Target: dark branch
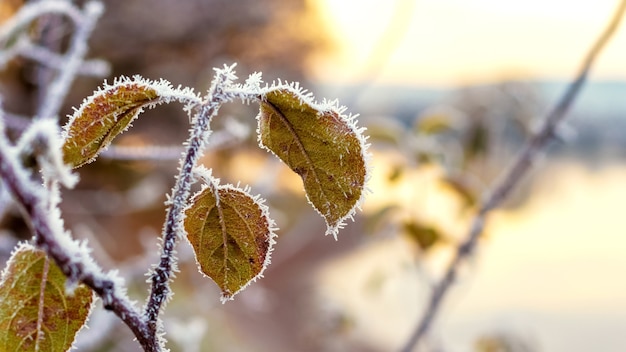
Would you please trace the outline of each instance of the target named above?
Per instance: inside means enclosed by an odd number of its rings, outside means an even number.
[[[174,253],[177,240],[184,232],[182,225],[184,217],[184,211],[193,181],[193,170],[202,153],[207,138],[210,133],[210,124],[212,117],[216,115],[222,103],[227,99],[223,92],[224,84],[228,78],[223,74],[218,72],[210,92],[194,121],[186,145],[186,151],[184,156],[181,160],[181,164],[178,175],[169,200],[170,204],[168,208],[163,230],[163,239],[162,250],[159,264],[154,269],[151,276],[151,289],[147,304],[144,310],[144,314],[148,322],[149,332],[155,340],[158,335],[158,317],[162,308],[168,299],[171,291],[169,283],[175,264],[175,257]]]

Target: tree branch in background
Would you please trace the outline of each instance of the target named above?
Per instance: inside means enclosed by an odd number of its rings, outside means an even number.
[[[99,17],[101,16],[104,10],[104,5],[99,2],[93,1],[85,4],[84,10],[79,21],[75,22],[76,28],[71,41],[70,46],[64,58],[64,63],[60,69],[59,73],[50,86],[37,114],[36,118],[52,118],[56,119],[57,115],[74,79],[76,76],[88,50],[87,43]]]
[[[608,26],[590,49],[576,78],[568,87],[564,94],[545,119],[539,132],[526,143],[514,162],[505,172],[502,178],[495,184],[482,203],[473,221],[466,240],[458,249],[440,282],[433,288],[428,305],[418,325],[401,351],[410,352],[427,333],[435,318],[446,294],[454,282],[460,266],[472,253],[482,232],[487,214],[503,202],[522,178],[530,169],[536,157],[556,134],[558,125],[564,118],[577,97],[586,80],[594,62],[600,52],[618,27],[626,7],[626,0],[622,0],[615,12]]]

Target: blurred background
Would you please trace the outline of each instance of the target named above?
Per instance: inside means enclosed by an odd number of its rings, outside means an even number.
[[[358,216],[339,235],[339,242],[324,236],[325,223],[307,204],[299,178],[258,146],[255,133],[257,106],[226,105],[214,121],[215,134],[202,163],[226,182],[248,184],[266,199],[280,230],[272,261],[264,277],[225,305],[219,304],[219,289],[197,272],[190,246],[183,242],[178,247],[181,270],[173,284],[175,296],[163,315],[172,351],[392,351],[400,348],[418,321],[430,292],[459,242],[465,237],[478,200],[505,168],[576,73],[582,59],[617,7],[616,0],[529,0],[525,2],[485,0],[396,0],[388,2],[369,0],[187,0],[106,1],[106,10],[90,41],[90,58],[101,58],[112,64],[110,77],[78,77],[62,113],[67,114],[106,79],[137,74],[207,91],[215,68],[236,62],[240,78],[261,70],[266,83],[277,79],[299,81],[319,99],[337,99],[369,129],[372,156],[371,192]],[[626,184],[626,29],[619,29],[598,60],[591,77],[558,136],[505,206],[491,213],[478,251],[464,267],[428,338],[421,347],[428,351],[620,351],[626,346],[626,280],[626,218],[623,214]],[[99,263],[108,269],[118,268],[128,281],[131,296],[142,303],[147,290],[145,271],[155,260],[165,211],[164,200],[174,182],[177,160],[141,161],[120,160],[113,153],[79,170],[81,181],[75,190],[64,190],[63,210],[67,227],[89,242]],[[20,134],[19,121],[35,112],[52,72],[25,59],[14,59],[0,73],[0,87],[4,108],[12,114],[14,135]],[[116,139],[116,146],[137,147],[163,146],[175,148],[187,137],[188,119],[179,106],[171,105],[144,112],[131,130]],[[78,340],[79,351],[138,351],[129,330],[110,314],[98,309]],[[73,30],[66,20],[51,16],[42,18],[29,29],[40,43],[63,51]],[[3,264],[15,242],[31,237],[16,206],[4,206],[0,237]],[[0,0],[0,21],[6,21],[21,5],[23,0]]]

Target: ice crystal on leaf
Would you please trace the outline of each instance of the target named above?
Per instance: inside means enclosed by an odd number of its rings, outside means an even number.
[[[212,279],[222,289],[222,303],[230,300],[250,283],[261,277],[264,270],[269,264],[274,242],[274,223],[269,216],[268,210],[259,197],[250,195],[249,190],[235,187],[231,185],[218,185],[219,181],[202,169],[197,173],[209,183],[194,196],[185,212],[186,216],[184,224],[188,239],[193,248],[200,271]]]
[[[28,244],[21,244],[13,253],[0,279],[0,351],[65,351],[71,348],[75,335],[84,325],[92,307],[93,294],[87,286],[80,285],[74,289],[71,295],[66,293],[64,287],[67,280],[60,268],[47,258],[45,253]]]
[[[113,85],[106,85],[84,101],[80,108],[72,115],[64,129],[64,135],[65,141],[63,147],[64,161],[75,168],[93,161],[101,150],[107,147],[116,136],[126,130],[134,119],[142,112],[145,107],[149,108],[162,103],[168,103],[174,100],[193,105],[200,103],[200,99],[189,89],[172,88],[171,84],[165,80],[155,81],[146,80],[136,75],[132,80],[124,77],[115,81]]]
[[[320,104],[313,101],[311,94],[304,91],[296,84],[283,84],[279,83],[263,90],[260,103],[260,112],[257,118],[260,145],[273,153],[302,178],[307,197],[315,209],[322,215],[328,226],[326,234],[332,234],[336,240],[339,229],[343,227],[346,218],[352,218],[364,195],[365,185],[368,178],[368,157],[366,141],[362,134],[364,129],[356,126],[355,117],[343,115],[345,108],[337,106],[336,102],[324,102]]]

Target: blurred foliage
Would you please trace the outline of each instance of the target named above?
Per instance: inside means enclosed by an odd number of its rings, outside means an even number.
[[[517,336],[509,334],[490,334],[479,338],[475,344],[475,352],[533,352],[538,350],[531,346],[529,342]]]
[[[374,212],[368,222],[370,230],[375,232],[387,227],[377,222],[387,223],[415,242],[421,253],[427,253],[440,244],[457,244],[459,234],[452,233],[443,226],[440,219],[433,218],[428,210],[438,203],[437,197],[446,192],[460,205],[458,211],[448,208],[446,216],[449,222],[463,222],[470,218],[482,195],[503,169],[508,165],[530,133],[542,103],[532,86],[517,82],[505,82],[500,84],[467,87],[458,90],[442,102],[424,109],[408,124],[392,117],[371,119],[366,122],[374,149],[399,151],[400,157],[392,161],[384,187],[403,189],[416,194],[424,202],[387,202]],[[420,184],[413,175],[431,171],[436,170],[435,180],[426,184]],[[506,203],[509,207],[518,205],[524,201],[524,189]],[[438,196],[419,196],[425,188],[439,188]]]
[[[417,243],[422,251],[428,251],[433,245],[441,240],[441,236],[437,230],[431,227],[427,227],[422,224],[414,220],[405,222],[402,226],[404,231],[408,237],[417,242]]]

